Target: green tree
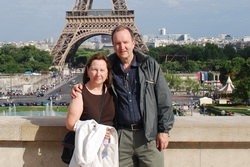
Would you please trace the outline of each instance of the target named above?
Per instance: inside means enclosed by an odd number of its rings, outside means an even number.
[[[216,45],[215,44],[207,43],[205,47],[204,52],[205,60],[214,59],[225,59],[225,55],[223,54],[223,50]]]
[[[42,51],[33,46],[27,46],[19,48],[12,46],[5,46],[1,48],[0,49],[0,63],[1,67],[0,68],[0,72],[9,73],[22,73],[28,70],[31,71],[35,71],[48,70],[52,63],[52,58],[49,53],[50,52],[44,51]]]
[[[245,103],[246,101],[246,105],[249,101],[250,99],[250,77],[246,77],[246,78],[240,80],[240,82],[238,82],[238,83],[235,90],[233,91],[232,98],[233,96],[235,100],[237,100],[242,99]]]
[[[73,59],[73,62],[70,63],[72,63],[72,67],[83,67],[84,65],[91,56],[97,53],[102,53],[106,55],[110,54],[109,53],[109,51],[107,50],[100,50],[84,49],[78,49]]]
[[[185,70],[186,71],[190,72],[194,72],[198,71],[200,67],[198,63],[197,62],[192,60],[187,60],[189,61],[185,62],[182,64]]]
[[[185,89],[187,93],[191,93],[192,91],[193,84],[197,82],[193,80],[188,77],[186,80],[184,80]]]
[[[199,82],[195,82],[197,83],[193,83],[192,92],[195,97],[201,90],[201,86]]]
[[[233,58],[231,62],[232,63],[232,67],[230,77],[231,75],[232,79],[235,79],[236,75],[237,75],[242,71],[242,67],[244,67],[246,62],[245,63],[245,59],[240,57],[235,57],[237,58]]]
[[[224,55],[228,58],[227,59],[231,60],[237,56],[237,54],[236,50],[233,46],[229,45],[226,45],[223,50]]]
[[[197,61],[203,61],[205,60],[204,55],[204,47],[198,46],[185,46],[190,48],[188,53],[189,57],[190,60]]]
[[[58,71],[58,69],[54,67],[51,67],[49,70],[49,71],[56,72]]]
[[[178,75],[170,74],[165,74],[166,81],[168,82],[170,89],[173,89],[177,91],[181,90],[183,88],[182,85],[183,81]]]
[[[163,50],[162,52],[163,48],[164,47],[156,47],[158,48],[149,47],[149,52],[148,50],[147,54],[154,58],[157,62],[161,64],[162,63],[166,60],[162,60],[161,55],[165,55],[164,54]]]
[[[244,72],[248,70],[243,71],[241,70],[244,66],[246,62],[244,58],[238,57],[236,57],[231,60],[226,61],[224,65],[225,66],[222,66],[220,70],[221,76],[221,81],[224,82],[226,81],[228,76],[230,76],[232,80],[237,80],[237,76],[241,73],[246,73]]]
[[[249,77],[250,71],[250,58],[248,58],[243,64],[242,59],[244,58],[237,58],[239,59],[234,58],[240,62],[240,63],[237,64],[239,68],[240,68],[238,72],[235,76],[235,80],[234,84],[236,88],[233,92],[232,98],[233,96],[234,98],[235,99],[241,99],[246,102],[250,99],[250,75]]]
[[[4,46],[0,48],[0,55],[6,55],[13,56],[17,54],[18,50],[18,48],[14,46]]]
[[[250,56],[250,46],[243,49],[240,49],[238,52],[239,57],[241,57],[245,59],[248,59]]]

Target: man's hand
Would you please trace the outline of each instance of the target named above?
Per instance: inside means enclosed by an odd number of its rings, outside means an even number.
[[[167,133],[158,133],[156,141],[156,145],[159,150],[161,151],[167,148],[169,141],[169,134]]]
[[[73,99],[77,97],[77,92],[82,93],[83,85],[79,83],[74,85],[73,86],[71,90],[71,98],[73,98]]]

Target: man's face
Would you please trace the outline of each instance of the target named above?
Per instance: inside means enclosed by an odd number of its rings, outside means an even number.
[[[131,60],[132,62],[133,56],[133,50],[135,46],[135,40],[132,40],[132,38],[128,30],[124,29],[125,30],[121,30],[115,33],[113,37],[113,43],[114,49],[116,53],[122,61],[125,60]]]

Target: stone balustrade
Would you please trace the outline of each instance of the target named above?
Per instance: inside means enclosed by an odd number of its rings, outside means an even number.
[[[170,140],[169,147],[164,151],[165,157],[165,167],[248,167],[250,163],[250,117],[244,116],[219,117],[201,116],[197,117],[191,116],[189,117],[176,117],[176,119],[174,127],[170,134]],[[62,162],[60,158],[62,150],[61,142],[64,136],[67,131],[65,127],[65,117],[11,117],[5,116],[7,117],[0,117],[0,165],[6,167],[66,167],[67,165]]]

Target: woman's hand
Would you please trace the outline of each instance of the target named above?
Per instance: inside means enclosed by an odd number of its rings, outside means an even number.
[[[110,141],[110,139],[111,129],[107,129],[104,139],[104,141],[109,143]]]

